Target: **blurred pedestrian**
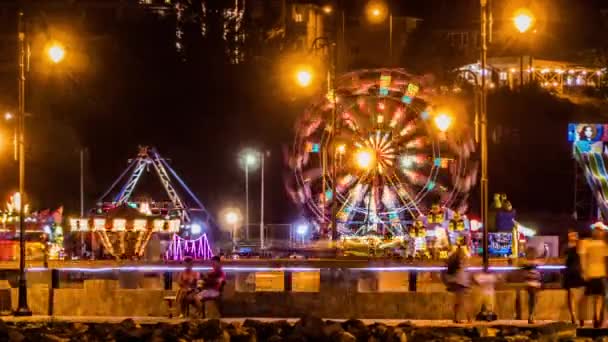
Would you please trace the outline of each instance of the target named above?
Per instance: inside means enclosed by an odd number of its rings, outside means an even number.
[[[493,321],[497,320],[497,316],[494,311],[495,305],[495,286],[499,279],[497,275],[489,271],[484,271],[481,272],[474,275],[473,279],[475,283],[479,288],[481,299],[481,303],[482,307],[480,313],[476,316],[476,320],[481,321]]]
[[[466,270],[469,255],[465,247],[460,243],[459,243],[446,261],[447,269],[444,275],[444,281],[448,291],[454,294],[453,315],[453,323],[462,323],[459,319],[459,315],[463,310],[469,323],[472,321],[469,302],[466,300],[470,292],[470,276]]]
[[[579,238],[576,230],[570,229],[568,232],[568,243],[564,254],[565,256],[565,267],[562,272],[562,286],[567,292],[568,308],[572,324],[576,324],[577,320],[577,317],[575,309],[575,302],[578,302],[578,309],[579,315],[583,313],[583,302],[580,290],[586,285],[582,275],[581,261],[578,251]],[[580,318],[580,326],[584,326],[584,319]]]
[[[528,324],[535,324],[535,311],[538,298],[538,293],[541,287],[541,275],[538,269],[539,264],[538,257],[538,251],[534,248],[528,248],[526,252],[526,259],[524,262],[522,269],[524,272],[524,278],[526,286],[526,290],[528,295]]]
[[[606,267],[606,258],[608,255],[608,246],[603,239],[604,233],[602,227],[594,227],[592,234],[592,238],[580,241],[578,250],[581,263],[583,278],[585,281],[585,296],[588,302],[593,302],[593,325],[597,328],[601,326],[604,319],[604,303],[605,289]]]

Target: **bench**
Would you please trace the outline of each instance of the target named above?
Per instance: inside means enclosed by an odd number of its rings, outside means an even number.
[[[202,301],[201,318],[221,318],[221,302],[226,282],[222,281],[219,288],[219,296],[214,298],[204,298]]]
[[[171,318],[172,318],[175,311],[179,307],[178,305],[174,306],[174,303],[177,304],[176,302],[177,298],[177,295],[167,295],[169,296],[164,296],[163,299],[167,304],[168,308],[168,317]],[[176,314],[179,315],[179,313]]]

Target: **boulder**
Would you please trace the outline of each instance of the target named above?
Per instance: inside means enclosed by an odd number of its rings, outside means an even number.
[[[357,340],[357,338],[352,334],[348,332],[345,331],[341,333],[335,341],[344,342],[356,342]]]
[[[327,322],[327,323],[323,328],[323,335],[327,338],[331,339],[338,336],[342,333],[344,332],[344,330],[341,324],[336,322]]]
[[[342,323],[342,326],[345,331],[355,336],[358,341],[367,341],[369,337],[369,332],[368,328],[362,321],[355,319],[351,319]]]
[[[323,328],[325,324],[323,320],[317,317],[311,316],[304,316],[295,324],[294,329],[292,334],[298,335],[316,341],[323,339]]]

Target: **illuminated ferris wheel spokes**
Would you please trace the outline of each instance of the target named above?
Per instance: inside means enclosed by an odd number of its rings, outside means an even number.
[[[330,125],[331,107],[325,98],[306,112],[300,126],[294,147],[296,163],[294,169],[299,189],[297,193],[312,214],[313,219],[323,225],[330,223],[331,207],[335,200],[338,211],[338,229],[342,232],[356,232],[363,233],[380,229],[401,233],[405,224],[422,216],[438,198],[443,206],[455,203],[467,197],[461,193],[469,191],[472,183],[470,167],[466,162],[470,155],[470,150],[465,143],[455,140],[444,140],[431,123],[431,107],[428,102],[430,92],[423,91],[418,94],[419,84],[412,76],[400,70],[381,69],[347,74],[338,83],[339,104],[336,129]],[[330,171],[333,167],[336,172],[334,176]],[[311,177],[310,169],[316,170]],[[335,183],[335,193],[331,193]],[[302,180],[306,174],[306,183]]]

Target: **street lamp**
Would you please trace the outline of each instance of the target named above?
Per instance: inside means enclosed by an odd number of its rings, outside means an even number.
[[[531,28],[533,24],[535,19],[532,13],[528,9],[522,8],[516,11],[513,19],[513,23],[517,30],[521,33],[525,33]]]
[[[12,120],[14,117],[14,115],[10,112],[5,112],[4,117],[5,120],[8,121]]]
[[[527,32],[533,26],[535,19],[531,11],[525,8],[521,8],[516,10],[513,17],[513,23],[516,29],[522,34]],[[524,73],[523,68],[524,60],[523,53],[520,57],[520,87],[523,87],[524,82],[523,77],[524,79]],[[530,62],[531,65],[531,59]]]
[[[434,119],[435,126],[443,133],[444,133],[448,130],[452,123],[452,117],[449,115],[445,113],[439,113]]]
[[[64,59],[65,55],[65,50],[63,46],[58,42],[54,42],[48,45],[47,52],[48,56],[51,61],[56,64],[60,62]]]
[[[233,208],[229,208],[224,211],[223,218],[225,222],[231,229],[232,251],[234,252],[237,250],[236,245],[237,247],[236,240],[236,232],[241,219],[240,210]]]
[[[366,16],[369,22],[374,23],[381,23],[385,20],[388,14],[389,22],[389,61],[392,65],[393,55],[393,16],[388,7],[385,1],[377,0],[372,0],[367,3],[365,10]]]
[[[29,68],[29,62],[30,54],[29,43],[26,36],[24,12],[21,9],[18,14],[18,69],[19,73],[18,78],[18,94],[17,135],[19,167],[19,188],[18,192],[25,197],[25,123],[26,110],[25,106],[26,72],[26,68]],[[24,200],[19,201],[19,243],[20,247],[19,278],[18,307],[14,314],[16,316],[31,316],[32,313],[27,304],[27,286],[25,268],[25,232],[23,204]],[[49,47],[47,56],[55,63],[59,63],[65,56],[65,50],[57,42]]]
[[[245,236],[248,241],[249,239],[249,170],[255,170],[259,165],[260,159],[260,154],[258,151],[251,149],[246,149],[241,152],[240,160],[245,171]]]
[[[296,70],[295,77],[296,81],[298,85],[304,88],[310,86],[312,82],[313,78],[313,74],[311,70],[307,67],[303,67]]]

